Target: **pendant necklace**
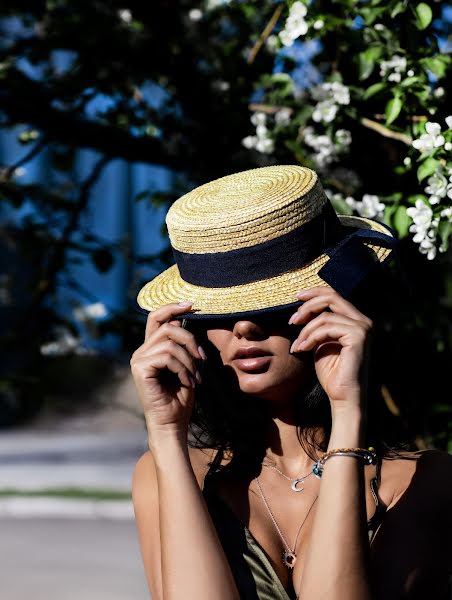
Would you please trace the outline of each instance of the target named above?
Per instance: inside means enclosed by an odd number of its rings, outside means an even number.
[[[312,469],[305,475],[295,478],[291,478],[285,474],[279,469],[276,466],[263,463],[261,462],[262,466],[270,468],[276,470],[280,474],[286,479],[291,482],[291,489],[296,492],[300,492],[303,491],[304,487],[296,487],[300,484],[303,484],[305,479],[313,473]]]
[[[260,494],[268,512],[285,548],[285,549],[282,555],[284,565],[289,569],[293,569],[297,558],[295,550],[297,545],[299,534],[310,512],[316,501],[318,496],[314,500],[309,509],[300,526],[297,533],[293,549],[292,550],[283,535],[269,506],[264,494],[258,478],[256,477],[255,479],[259,489]]]

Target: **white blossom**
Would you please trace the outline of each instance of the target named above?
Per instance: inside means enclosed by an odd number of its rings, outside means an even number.
[[[419,244],[419,250],[422,254],[426,254],[428,260],[433,260],[436,255],[436,243],[437,231],[439,223],[439,217],[433,218],[433,211],[427,204],[420,199],[417,199],[414,207],[407,208],[407,215],[412,218],[413,223],[409,228],[410,232],[415,234],[412,241]]]
[[[345,146],[349,146],[351,143],[352,139],[350,131],[344,129],[340,129],[336,131],[335,136],[336,140],[340,145]]]
[[[444,119],[449,129],[452,129],[452,115],[449,116]]]
[[[75,351],[80,345],[80,339],[72,334],[67,327],[59,326],[54,329],[57,336],[57,340],[41,345],[40,350],[41,354],[47,356],[56,356],[69,354]]]
[[[327,135],[316,136],[312,127],[307,127],[304,132],[304,140],[306,144],[315,150],[314,158],[320,167],[328,166],[336,157],[336,149],[333,140]]]
[[[411,69],[407,71],[407,76],[409,77],[413,77],[414,75],[414,71],[415,70]]]
[[[271,36],[270,34],[266,40],[265,44],[267,48],[271,53],[275,52],[277,47],[277,36],[273,34]]]
[[[429,202],[433,205],[439,203],[441,199],[445,197],[447,192],[447,180],[438,169],[433,175],[429,177],[427,181],[428,185],[425,189],[425,192],[430,195]]]
[[[389,73],[388,80],[398,82],[401,80],[401,74],[406,71],[407,62],[405,57],[397,55],[394,55],[390,60],[386,61],[382,61],[380,65],[380,76],[384,76]]]
[[[269,136],[267,125],[266,127],[267,118],[266,114],[262,112],[255,112],[251,117],[251,122],[256,128],[256,135],[245,137],[242,141],[242,145],[248,149],[255,149],[259,152],[264,153],[272,153],[274,150],[274,140]]]
[[[338,110],[338,106],[329,100],[325,100],[317,104],[314,110],[312,117],[315,122],[321,122],[328,123],[332,122],[335,118]]]
[[[199,21],[203,16],[203,12],[198,8],[194,8],[189,11],[188,15],[191,20],[197,22],[195,21]]]
[[[282,108],[277,111],[274,116],[275,120],[276,123],[280,125],[287,125],[290,123],[290,119],[292,112],[290,109],[286,108]]]
[[[118,11],[118,15],[120,19],[124,22],[128,24],[132,21],[132,14],[130,10],[128,9],[121,9]]]
[[[405,166],[410,166],[412,161],[411,162],[411,158],[408,156],[404,158],[403,162]]]
[[[441,126],[437,123],[431,122],[427,122],[425,126],[426,133],[422,134],[420,138],[416,139],[412,142],[412,146],[421,152],[430,151],[441,146],[445,143],[445,139],[443,135],[441,135]]]
[[[247,136],[242,140],[242,144],[245,148],[250,149],[251,149],[256,146],[257,138],[256,136]]]
[[[314,22],[313,27],[315,30],[319,30],[323,28],[324,26],[324,21],[321,19],[319,19]]]
[[[84,306],[80,306],[74,309],[73,314],[76,319],[82,322],[90,320],[99,319],[106,317],[108,313],[106,306],[101,302],[98,302],[90,304]]]
[[[438,87],[434,90],[433,94],[436,98],[440,98],[444,96],[445,92],[444,88],[442,87]]]
[[[385,205],[379,199],[377,195],[364,194],[361,201],[356,201],[350,198],[347,203],[350,206],[360,214],[360,216],[368,218],[377,218],[382,219],[383,217]]]
[[[259,125],[265,125],[266,123],[267,118],[265,113],[261,112],[256,112],[251,116],[251,120],[250,118],[252,124],[257,127]]]
[[[283,29],[279,34],[279,38],[284,46],[291,46],[296,39],[301,36],[306,34],[308,30],[308,25],[304,18],[307,13],[307,8],[302,2],[296,1],[290,8],[288,16]]]
[[[447,151],[451,151],[452,149],[452,143],[450,142],[446,142],[444,146],[444,149]]]

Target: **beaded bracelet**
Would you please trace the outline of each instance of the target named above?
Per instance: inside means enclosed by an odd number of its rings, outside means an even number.
[[[325,462],[332,457],[337,456],[349,456],[359,458],[366,464],[376,464],[377,455],[373,447],[369,447],[368,449],[360,448],[343,448],[333,449],[323,454],[321,458],[315,463],[314,463],[312,471],[317,478],[321,478],[323,471]]]

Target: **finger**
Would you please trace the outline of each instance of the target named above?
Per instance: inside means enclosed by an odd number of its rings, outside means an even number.
[[[194,357],[182,346],[171,340],[168,339],[158,344],[153,345],[147,352],[143,351],[139,358],[140,364],[147,365],[153,370],[155,369],[160,370],[166,367],[166,361],[170,360],[170,358],[175,358],[184,365],[187,370],[196,378],[197,369],[194,361]]]
[[[296,294],[299,299],[303,301],[303,304],[294,315],[312,312],[318,312],[327,308],[334,312],[340,313],[351,318],[358,320],[370,321],[370,319],[356,308],[352,303],[347,300],[334,289],[330,287],[321,286],[317,286]],[[294,317],[294,323],[299,323],[298,317]]]
[[[143,345],[144,349],[149,345],[153,346],[161,340],[169,339],[186,348],[194,358],[205,360],[205,352],[198,344],[196,339],[193,333],[181,327],[181,325],[176,326],[172,324],[172,322],[162,324],[158,329],[157,337],[148,338]]]
[[[361,329],[357,329],[354,325],[340,323],[329,324],[325,324],[317,328],[305,337],[297,339],[292,346],[291,352],[310,351],[318,345],[327,342],[334,342],[339,343],[343,346],[364,345],[365,339],[365,332]]]
[[[147,320],[145,332],[145,340],[157,329],[164,323],[170,321],[173,316],[183,314],[191,309],[193,303],[187,302],[183,302],[179,303],[171,303],[149,313]]]
[[[310,335],[312,331],[323,325],[341,324],[359,326],[357,321],[349,318],[342,315],[330,312],[323,312],[315,316],[312,320],[305,324],[298,336],[298,339],[302,339]]]
[[[181,384],[186,387],[193,388],[196,386],[194,375],[186,368],[185,364],[176,359],[174,356],[170,356],[166,363],[166,369],[175,374],[178,378]]]

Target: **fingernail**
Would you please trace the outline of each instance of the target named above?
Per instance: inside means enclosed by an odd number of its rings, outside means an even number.
[[[202,360],[207,360],[207,356],[204,350],[201,346],[198,346],[198,351],[202,357],[204,359]]]
[[[197,382],[200,383],[202,382],[201,376],[198,370],[196,370],[195,375]]]
[[[188,375],[191,385],[191,387],[194,388],[196,387],[196,382],[195,380],[191,374]]]
[[[295,350],[295,348],[297,344],[298,340],[295,340],[292,344],[290,349],[290,353],[293,353]]]
[[[290,318],[288,323],[290,324],[294,324],[293,323],[295,319],[298,314],[298,312],[295,312]]]
[[[190,306],[192,306],[193,303],[191,302],[180,302],[179,301],[178,306],[186,308]]]
[[[302,290],[304,291],[298,291],[295,295],[299,298],[306,296],[308,292],[307,290]]]

